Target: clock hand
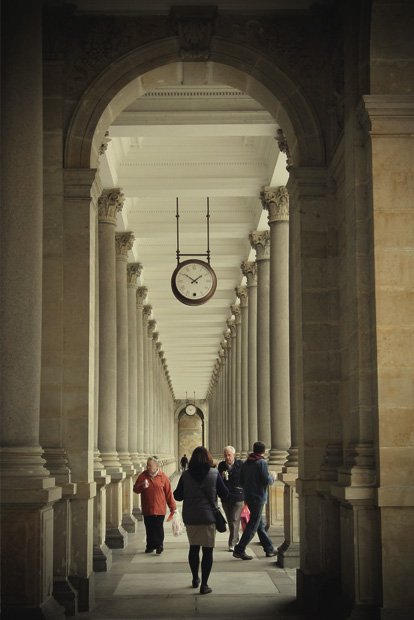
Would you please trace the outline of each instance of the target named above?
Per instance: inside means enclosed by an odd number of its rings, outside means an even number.
[[[192,284],[193,283],[196,281],[192,279],[189,275],[184,273],[183,275],[184,275],[191,280]]]
[[[197,281],[201,278],[203,274],[201,274],[194,280],[192,281],[196,283],[197,283]]]

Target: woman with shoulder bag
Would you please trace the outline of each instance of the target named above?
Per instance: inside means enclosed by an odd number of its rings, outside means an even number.
[[[213,506],[217,503],[217,494],[223,501],[228,497],[228,491],[217,471],[213,466],[213,460],[211,455],[205,447],[199,445],[193,452],[189,462],[188,468],[181,476],[173,495],[177,501],[183,501],[182,519],[185,525],[190,546],[188,559],[192,575],[192,588],[198,588],[200,581],[198,574],[200,561],[199,554],[202,546],[201,575],[200,594],[207,594],[213,591],[208,585],[208,580],[213,564],[213,549],[215,545],[216,526]]]

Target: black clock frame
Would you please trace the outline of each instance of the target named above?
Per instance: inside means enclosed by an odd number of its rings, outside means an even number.
[[[215,293],[217,285],[217,277],[212,267],[207,262],[197,259],[189,259],[182,262],[178,263],[171,277],[171,286],[174,296],[182,303],[189,306],[195,306],[202,305],[208,301]],[[212,277],[213,284],[211,289],[204,297],[197,299],[189,299],[181,294],[176,284],[176,277],[181,268],[187,264],[195,264],[193,263],[199,264],[208,269]]]

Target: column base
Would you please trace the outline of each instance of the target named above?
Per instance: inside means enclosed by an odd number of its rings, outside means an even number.
[[[112,552],[104,542],[101,546],[94,546],[93,551],[93,568],[94,572],[107,572],[111,569],[112,563]]]
[[[129,533],[135,533],[137,529],[137,521],[133,515],[128,513],[123,515],[121,524],[125,531]]]
[[[105,542],[109,549],[122,549],[126,547],[128,542],[128,534],[121,525],[117,528],[107,528]]]
[[[411,608],[401,609],[392,608],[384,609],[380,610],[380,620],[411,620],[414,616],[414,609],[412,606]]]
[[[93,573],[87,578],[83,578],[76,576],[69,576],[70,583],[71,583],[77,592],[78,598],[78,612],[89,611],[94,608],[95,600],[95,587],[94,574]]]
[[[285,540],[277,550],[278,553],[277,558],[278,558],[277,563],[280,567],[285,568],[298,568],[300,565],[300,547],[299,543],[289,543]]]
[[[321,574],[306,574],[300,569],[296,570],[297,581],[297,599],[301,609],[304,609],[309,615],[313,614],[317,617],[324,618],[335,618],[340,619],[347,618],[352,609],[352,605],[350,601],[344,599],[340,594],[340,581],[334,578],[329,578],[325,575]],[[340,604],[337,603],[340,599]]]
[[[44,604],[39,607],[23,608],[2,606],[1,616],[2,620],[66,620],[65,609],[51,596]]]
[[[53,596],[60,605],[64,608],[66,616],[74,616],[77,612],[78,602],[78,598],[76,590],[72,586],[70,582],[66,579],[62,578],[63,579],[55,579],[53,586]]]

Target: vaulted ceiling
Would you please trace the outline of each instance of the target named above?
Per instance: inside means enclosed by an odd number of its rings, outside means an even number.
[[[240,265],[243,260],[255,258],[248,237],[250,231],[267,228],[267,214],[263,211],[259,197],[262,186],[285,185],[287,178],[285,154],[280,153],[275,137],[278,127],[271,115],[249,96],[235,89],[220,84],[213,86],[159,88],[138,98],[121,113],[109,129],[108,146],[100,162],[100,172],[104,187],[120,187],[125,195],[125,206],[118,218],[117,230],[133,231],[136,239],[128,261],[143,264],[140,283],[148,288],[148,303],[152,306],[153,312],[176,398],[205,398],[232,304],[236,302],[235,287],[243,283]],[[174,296],[171,289],[171,275],[176,265],[176,201],[178,197],[180,250],[184,254],[199,254],[207,251],[206,206],[209,197],[211,264],[216,273],[218,281],[217,289],[212,299],[202,306],[194,307],[182,305]]]

